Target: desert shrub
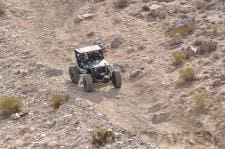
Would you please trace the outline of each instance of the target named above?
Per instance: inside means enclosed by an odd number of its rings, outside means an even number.
[[[190,33],[190,29],[189,31],[188,27],[180,27],[176,28],[169,28],[165,33],[166,36],[169,37],[176,37],[174,36],[179,35],[183,37],[188,35]]]
[[[195,73],[193,68],[192,67],[189,67],[181,69],[179,73],[180,75],[180,79],[182,79],[184,81],[189,82],[194,80],[195,78]]]
[[[179,12],[183,14],[187,14],[192,11],[191,10],[189,7],[180,7]]]
[[[128,6],[128,0],[116,0],[114,3],[114,7],[120,9],[124,8]]]
[[[6,117],[18,112],[20,112],[22,109],[22,103],[19,97],[13,96],[3,96],[5,97],[0,97],[0,115],[4,117]]]
[[[0,14],[4,14],[6,10],[6,5],[4,3],[0,2]]]
[[[196,92],[198,93],[194,93],[194,95],[192,97],[193,105],[195,110],[198,111],[202,111],[206,108],[207,104],[206,106],[207,103],[207,100],[208,96],[206,92]]]
[[[172,61],[174,65],[178,65],[182,64],[185,58],[184,54],[182,53],[184,52],[178,51],[173,53],[172,54]]]
[[[97,131],[96,134],[95,133],[92,137],[92,144],[97,147],[100,147],[106,145],[108,143],[112,142],[114,140],[114,136],[112,132],[105,129],[101,129]]]
[[[195,9],[204,9],[206,5],[206,1],[204,0],[192,0],[192,3]]]
[[[114,17],[113,20],[113,25],[120,24],[122,21],[122,19],[118,17]]]
[[[60,91],[54,91],[54,92],[51,97],[51,99],[52,105],[54,109],[58,109],[60,105],[61,105],[68,101],[69,99],[69,95],[64,92]]]

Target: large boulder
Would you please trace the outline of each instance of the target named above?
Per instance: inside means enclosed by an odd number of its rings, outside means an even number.
[[[150,16],[155,18],[159,17],[157,18],[165,18],[167,14],[167,13],[166,9],[162,6],[160,5],[154,4],[150,6]]]
[[[147,19],[152,18],[165,18],[167,14],[167,13],[166,9],[162,6],[157,4],[153,4],[147,3],[143,5],[142,9],[147,12],[141,14],[145,17],[147,16],[149,18]]]
[[[166,35],[172,37],[178,34],[181,36],[185,36],[194,31],[196,27],[196,23],[195,18],[193,15],[184,15],[180,18],[182,19],[175,20],[171,25],[168,30],[167,29]]]
[[[216,50],[217,46],[217,42],[211,41],[213,40],[208,40],[202,37],[198,38],[198,39],[194,41],[193,46],[196,47],[197,47],[197,54],[202,54],[209,53],[215,50]]]
[[[130,78],[132,79],[139,78],[143,77],[143,76],[145,72],[144,71],[139,69],[137,69],[133,70],[130,74]]]
[[[188,5],[181,5],[179,9],[179,12],[183,14],[187,14],[191,12],[192,10],[192,6]]]
[[[202,37],[200,37],[194,41],[191,46],[190,46],[185,49],[183,49],[183,52],[186,58],[190,58],[190,57],[198,55],[207,54],[215,50],[216,50],[217,46],[217,42],[211,41],[213,40],[206,39]]]
[[[145,3],[142,8],[144,11],[149,11],[150,9],[150,5],[152,4],[148,3]]]
[[[183,44],[183,41],[180,35],[178,35],[174,36],[171,40],[170,38],[169,44],[172,46],[176,46],[181,44],[182,42]]]
[[[159,124],[165,122],[167,122],[169,119],[170,114],[168,113],[162,113],[158,114],[154,114],[151,120],[152,124]]]
[[[19,91],[24,95],[35,92],[39,89],[35,86],[25,86],[27,87],[24,87]]]
[[[74,20],[75,23],[79,23],[85,20],[89,20],[94,18],[96,15],[95,14],[87,13],[88,14],[78,15]]]
[[[193,31],[195,29],[196,25],[195,17],[192,15],[184,15],[181,17],[182,18],[173,22],[173,26],[176,28],[182,28],[184,27],[188,29],[188,31]]]
[[[187,59],[196,55],[196,48],[195,48],[191,46],[190,46],[185,49],[184,47],[182,50],[184,57]]]
[[[118,48],[123,42],[123,38],[120,36],[117,36],[113,37],[111,44],[111,48]]]

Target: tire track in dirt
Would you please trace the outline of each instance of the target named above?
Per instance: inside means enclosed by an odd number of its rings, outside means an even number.
[[[38,3],[34,1],[31,3],[37,14],[33,24],[33,30],[30,32],[34,33],[34,37],[36,41],[37,48],[36,49],[37,54],[42,58],[45,63],[50,64],[56,67],[60,67],[66,71],[68,66],[71,61],[66,61],[65,57],[69,58],[73,51],[66,46],[69,44],[73,45],[73,42],[82,43],[82,39],[78,39],[82,33],[79,33],[79,26],[74,28],[72,31],[70,24],[73,18],[76,14],[77,8],[81,7],[81,4],[73,3],[65,7],[64,6],[56,8],[55,9],[55,5],[61,5],[63,4],[56,0],[49,3],[45,1],[39,2]],[[71,93],[78,97],[89,100],[91,102],[95,102],[96,109],[97,109],[107,114],[114,122],[132,130],[137,131],[143,130],[148,127],[150,122],[148,118],[145,117],[145,113],[147,109],[151,103],[148,98],[155,93],[148,94],[137,98],[137,88],[132,85],[134,84],[124,81],[123,88],[119,91],[112,89],[111,90],[111,86],[106,87],[100,86],[95,93],[89,94],[84,93],[80,87],[74,87],[69,83],[68,87]],[[163,51],[159,48],[157,44],[162,40],[158,32],[153,29],[148,29],[149,31],[139,29],[140,22],[136,23],[133,21],[126,24],[131,27],[127,28],[126,34],[133,35],[134,44],[140,40],[136,41],[140,33],[142,38],[148,37],[150,32],[151,37],[146,45],[149,45],[149,49],[153,50],[151,54],[152,57],[161,58]],[[152,66],[152,69],[157,71],[152,71],[150,75],[155,77],[158,81],[152,81],[151,85],[155,87],[161,85],[157,82],[164,76],[161,75],[165,72],[158,72],[162,70],[156,68],[160,66],[158,64]],[[63,10],[65,15],[58,16]],[[66,10],[73,5],[73,10]],[[64,47],[67,47],[69,51],[65,51]],[[147,55],[144,52],[140,55]],[[154,49],[159,49],[159,51],[154,51]],[[64,39],[60,45],[60,40],[61,40]],[[111,27],[105,27],[108,29]],[[157,62],[162,60],[156,60]],[[144,79],[149,76],[146,76]],[[61,55],[59,55],[61,51]],[[65,78],[66,80],[69,78]]]
[[[66,74],[67,72],[67,68],[74,60],[73,49],[79,45],[88,42],[86,35],[88,32],[93,30],[97,32],[108,41],[115,34],[115,30],[123,35],[126,39],[126,46],[120,51],[109,51],[107,54],[107,59],[112,62],[124,62],[126,58],[131,65],[125,75],[122,89],[120,90],[113,89],[112,86],[96,85],[96,91],[90,94],[84,92],[82,86],[75,87],[69,80],[69,77],[65,77],[66,87],[69,94],[81,99],[86,100],[98,110],[104,113],[115,123],[139,135],[143,135],[146,140],[161,141],[148,134],[153,132],[160,136],[163,132],[171,133],[175,130],[180,132],[180,128],[172,123],[168,122],[157,124],[152,124],[151,120],[152,114],[149,110],[153,105],[161,104],[163,106],[159,107],[158,111],[163,111],[163,107],[172,102],[172,96],[177,93],[171,94],[171,85],[174,80],[174,76],[165,72],[168,66],[168,53],[161,45],[164,38],[157,27],[159,27],[154,25],[148,28],[148,23],[134,18],[128,15],[123,16],[125,21],[122,25],[115,27],[110,24],[110,18],[105,17],[104,14],[98,12],[105,11],[100,8],[97,13],[97,20],[74,25],[74,17],[80,13],[80,10],[85,10],[89,8],[91,4],[88,5],[81,2],[77,3],[73,1],[65,6],[59,1],[55,0],[48,3],[45,1],[36,2],[35,0],[31,0],[31,7],[36,14],[29,34],[30,34],[34,41],[35,51],[37,55],[41,58],[44,63],[63,69]],[[136,80],[130,80],[129,74],[134,68],[138,68],[143,64],[142,60],[147,57],[153,59],[153,63],[149,65],[145,65],[145,73],[144,77]],[[131,58],[124,49],[139,45],[143,43],[146,47],[146,50],[137,52]],[[124,55],[124,59],[118,58],[118,55]],[[143,133],[147,131],[147,135]]]

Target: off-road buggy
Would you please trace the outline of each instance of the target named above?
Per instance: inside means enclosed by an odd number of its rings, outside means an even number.
[[[80,77],[82,74],[83,78],[84,90],[87,92],[92,92],[94,87],[94,83],[102,82],[105,83],[112,81],[113,86],[116,88],[121,88],[122,82],[121,74],[119,70],[114,70],[112,66],[104,59],[103,53],[103,49],[101,46],[97,45],[92,45],[94,46],[90,46],[82,48],[75,49],[75,53],[76,61],[77,65],[69,67],[69,71],[70,77],[72,82],[77,85],[79,84]]]

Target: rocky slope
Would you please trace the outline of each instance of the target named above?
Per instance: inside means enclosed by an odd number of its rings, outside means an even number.
[[[1,38],[0,43],[0,89],[1,95],[16,95],[21,98],[28,115],[17,119],[13,117],[0,120],[0,148],[93,148],[90,137],[100,128],[110,129],[116,136],[115,141],[103,147],[104,148],[224,148],[225,125],[224,100],[224,74],[223,70],[225,45],[224,44],[224,7],[222,2],[206,1],[158,1],[154,2],[131,0],[126,7],[120,8],[115,8],[115,1],[107,0],[103,1],[55,0],[10,0],[1,2],[7,5],[6,12],[1,16],[0,29]],[[107,60],[111,63],[121,67],[123,74],[123,87],[119,90],[113,89],[111,85],[97,84],[95,92],[89,94],[84,92],[81,84],[77,87],[70,82],[67,68],[74,63],[74,48],[101,42],[106,49],[105,54]],[[70,100],[64,104],[55,112],[51,106],[50,98],[55,90],[62,90],[70,95]],[[180,83],[179,77],[181,69],[188,67],[194,68],[195,76],[193,80]],[[174,58],[172,54],[178,52],[188,53],[188,59],[181,59],[178,65],[173,63]],[[193,43],[200,37],[204,37],[201,42]],[[218,46],[213,46],[214,41]],[[88,18],[84,16],[90,14]]]

